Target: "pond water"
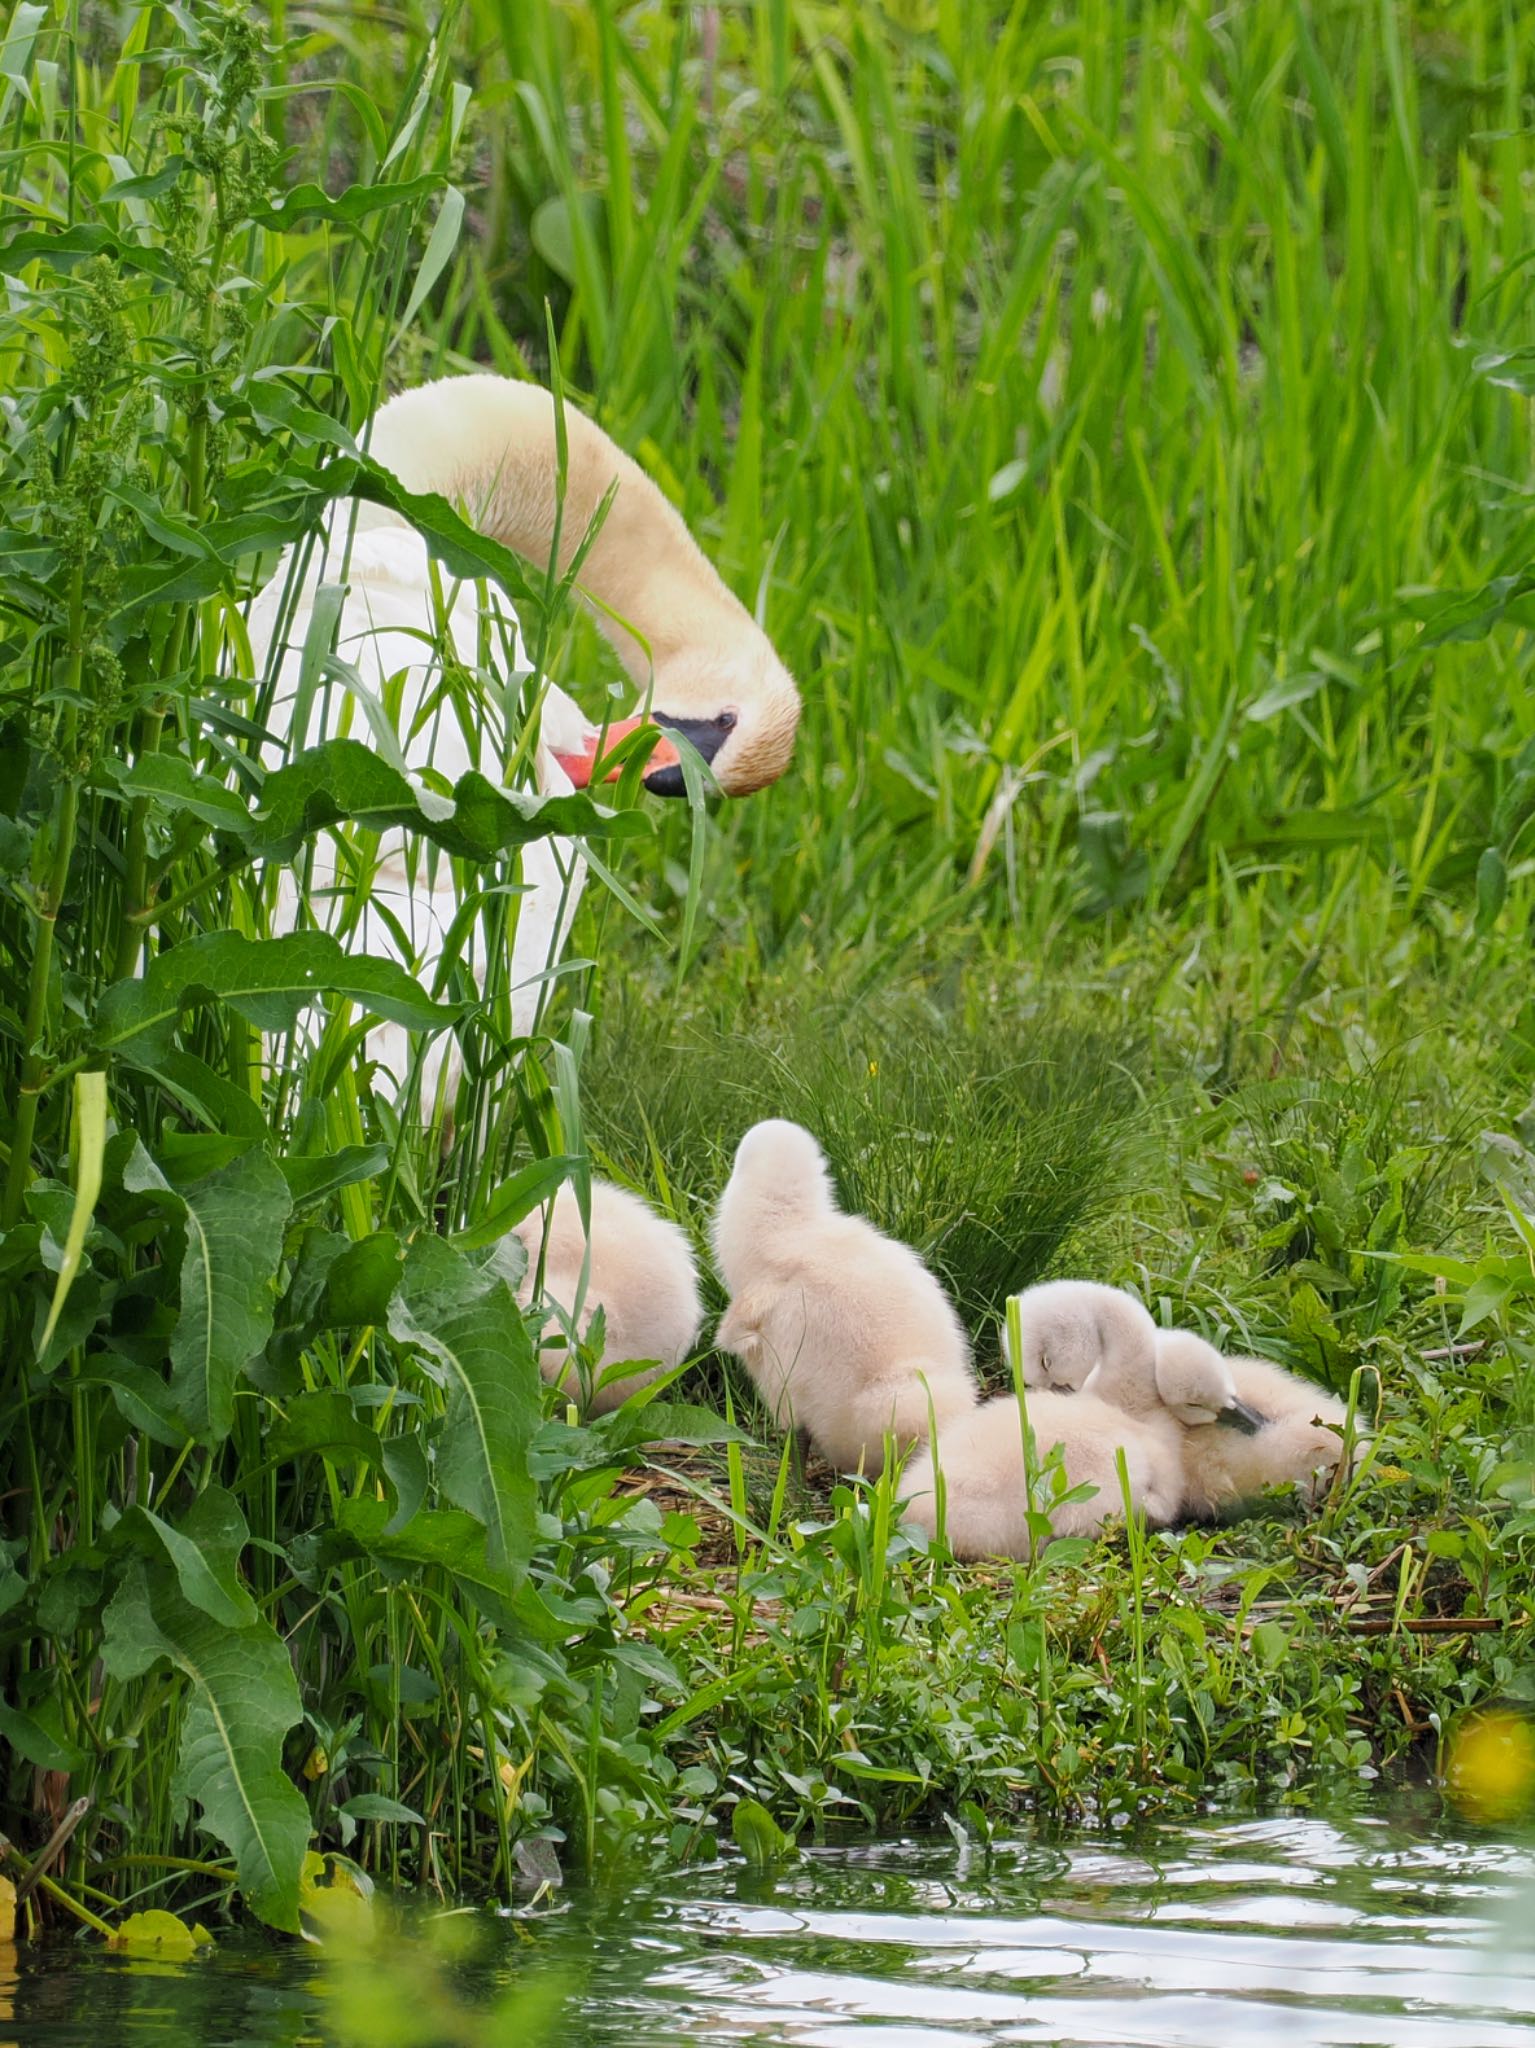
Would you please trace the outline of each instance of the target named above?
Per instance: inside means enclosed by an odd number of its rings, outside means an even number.
[[[457,1966],[457,1991],[467,2006],[488,2007],[532,1967],[553,1969],[571,1993],[547,2040],[566,2044],[783,2043],[798,2048],[973,2048],[974,2043],[1091,2044],[1091,2048],[1376,2048],[1530,2048],[1535,2021],[1535,1849],[1430,1819],[1422,1810],[1330,1821],[1308,1815],[1148,1826],[1131,1835],[1007,1841],[988,1857],[933,1837],[812,1851],[771,1876],[720,1864],[600,1893],[575,1887],[526,1916],[489,1916],[474,1961]],[[184,1966],[132,1964],[70,1942],[0,1954],[0,2048],[8,2041],[139,2045],[172,2040],[246,2048],[288,2048],[331,2040],[329,1992],[315,1950],[226,1937],[215,1952]],[[490,2037],[523,2048],[523,2030],[502,2023]]]

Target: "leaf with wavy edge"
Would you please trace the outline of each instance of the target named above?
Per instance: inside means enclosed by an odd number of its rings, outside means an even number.
[[[238,1576],[238,1558],[249,1540],[248,1526],[235,1498],[220,1486],[211,1486],[196,1497],[176,1527],[148,1509],[137,1510],[154,1531],[174,1567],[184,1599],[230,1629],[248,1627],[258,1618],[257,1606]]]
[[[276,1302],[275,1283],[291,1201],[287,1183],[269,1154],[255,1147],[223,1169],[191,1184],[184,1192],[186,1240],[180,1280],[180,1312],[170,1345],[172,1399],[190,1432],[204,1443],[222,1442],[233,1426],[235,1383],[250,1361],[263,1350],[272,1332]]]
[[[204,1826],[235,1856],[240,1889],[252,1910],[276,1929],[299,1931],[299,1878],[311,1830],[307,1803],[281,1768],[282,1742],[303,1711],[288,1653],[270,1624],[261,1618],[245,1628],[228,1628],[185,1600],[169,1566],[134,1559],[105,1614],[102,1660],[109,1675],[124,1680],[141,1676],[164,1659],[187,1677],[192,1689],[172,1792],[197,1802]]]
[[[486,1526],[489,1563],[517,1575],[526,1564],[534,1541],[535,1487],[528,1468],[528,1449],[539,1418],[539,1377],[524,1323],[509,1287],[496,1269],[475,1264],[438,1237],[418,1238],[410,1247],[400,1287],[388,1308],[389,1332],[419,1350],[449,1388],[447,1414],[437,1448],[437,1477],[443,1493]]]
[[[482,863],[523,845],[554,835],[589,838],[649,835],[654,828],[641,810],[613,811],[583,792],[543,797],[532,792],[498,787],[477,771],[468,771],[455,782],[452,799],[422,796],[397,768],[359,740],[338,737],[314,745],[266,776],[258,812],[249,820],[245,835],[253,849],[269,856],[289,857],[311,833],[349,820],[374,831],[401,829],[422,835],[455,856]]]
[[[235,931],[220,931],[182,942],[157,956],[144,976],[116,982],[104,992],[96,1013],[95,1040],[98,1049],[152,1061],[171,1053],[175,1027],[184,1008],[199,1001],[223,1000],[260,1031],[275,1032],[290,1028],[302,1010],[326,993],[348,997],[372,1014],[417,1030],[440,1030],[457,1021],[461,1007],[432,1003],[416,981],[396,962],[349,954],[333,935],[308,931],[274,939],[252,940]]]

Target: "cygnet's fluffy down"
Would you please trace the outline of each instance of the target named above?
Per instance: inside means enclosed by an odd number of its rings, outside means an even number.
[[[941,1287],[913,1251],[837,1207],[824,1154],[810,1133],[788,1121],[770,1119],[745,1133],[713,1221],[717,1265],[732,1298],[715,1341],[742,1361],[780,1426],[803,1432],[823,1456],[840,1470],[879,1473],[887,1432],[903,1447],[928,1436],[930,1410],[941,1428],[976,1408],[977,1394],[965,1332]]]
[[[1022,1340],[1021,1377],[1027,1387],[1046,1387],[1065,1392],[1079,1390],[1095,1368],[1111,1355],[1143,1365],[1148,1378],[1154,1369],[1156,1325],[1140,1301],[1123,1290],[1092,1281],[1058,1280],[1032,1286],[1017,1297]],[[1003,1356],[1011,1364],[1010,1338],[1005,1321],[1003,1328]]]
[[[1308,1503],[1314,1502],[1341,1460],[1346,1406],[1333,1395],[1265,1361],[1243,1358],[1224,1359],[1241,1401],[1260,1418],[1256,1434],[1238,1435],[1224,1428],[1194,1427],[1184,1435],[1185,1513],[1203,1518],[1216,1518],[1260,1498],[1267,1488],[1294,1484]],[[1159,1368],[1219,1354],[1203,1339],[1189,1330],[1158,1333]]]
[[[1179,1503],[1182,1475],[1177,1453],[1122,1411],[1087,1394],[1065,1394],[1042,1389],[1027,1393],[1027,1415],[1036,1448],[1035,1471],[1042,1469],[1057,1443],[1070,1487],[1087,1484],[1097,1491],[1085,1499],[1053,1506],[1036,1498],[1036,1507],[1050,1516],[1052,1538],[1089,1535],[1125,1510],[1115,1451],[1123,1446],[1131,1504],[1156,1525],[1171,1518]],[[1033,1549],[1028,1522],[1029,1502],[1018,1399],[1009,1395],[992,1401],[938,1431],[937,1460],[945,1488],[945,1535],[953,1555],[963,1558],[997,1555],[1028,1559]],[[925,1447],[911,1460],[900,1486],[909,1499],[905,1515],[933,1535],[938,1525],[933,1448]]]
[[[558,1191],[549,1214],[538,1210],[515,1229],[529,1260],[517,1294],[522,1307],[531,1303],[543,1254],[542,1293],[585,1335],[599,1306],[605,1315],[603,1348],[586,1408],[595,1415],[611,1411],[636,1390],[683,1361],[695,1343],[703,1316],[693,1253],[685,1233],[628,1190],[593,1179],[590,1190],[591,1241],[585,1293],[579,1291],[588,1248],[575,1191],[567,1184]],[[552,1316],[539,1357],[542,1377],[579,1401],[583,1396],[582,1373],[558,1316]],[[633,1360],[646,1362],[644,1370],[609,1379],[608,1368]]]
[[[1192,1431],[1256,1431],[1261,1418],[1242,1400],[1227,1364],[1212,1347],[1162,1349],[1160,1332],[1143,1306],[1130,1294],[1091,1282],[1061,1281],[1030,1290],[1019,1298],[1024,1377],[1062,1393],[1080,1391],[1124,1414],[1153,1458],[1154,1492],[1146,1504],[1149,1518],[1164,1525],[1180,1518],[1191,1487],[1186,1466]]]

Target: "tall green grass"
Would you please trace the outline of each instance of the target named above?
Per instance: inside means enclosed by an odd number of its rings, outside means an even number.
[[[493,235],[463,252],[438,325],[443,361],[537,338],[536,297],[554,292],[565,361],[624,438],[651,449],[806,683],[812,703],[794,797],[732,814],[715,877],[754,946],[772,951],[809,921],[824,937],[894,946],[927,920],[976,912],[1038,947],[1083,914],[1115,923],[1188,902],[1219,928],[1256,909],[1267,939],[1304,903],[1330,926],[1476,910],[1490,923],[1509,875],[1528,867],[1531,797],[1528,558],[1528,27],[1498,6],[1261,5],[1219,16],[1180,3],[1131,8],[1105,3],[1069,9],[920,7],[888,18],[846,5],[722,10],[713,40],[684,12],[474,8],[475,61],[508,84],[509,113],[487,155]],[[1522,883],[1502,915],[1517,931],[1528,912]]]

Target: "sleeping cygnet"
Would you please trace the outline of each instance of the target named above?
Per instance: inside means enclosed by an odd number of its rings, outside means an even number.
[[[1249,1441],[1260,1429],[1263,1417],[1241,1398],[1228,1363],[1215,1348],[1196,1339],[1193,1346],[1167,1344],[1153,1325],[1150,1353],[1139,1343],[1109,1346],[1083,1384],[1083,1393],[1122,1410],[1157,1451],[1157,1473],[1168,1489],[1151,1515],[1163,1525],[1181,1519],[1198,1484],[1191,1474],[1204,1442],[1240,1435]]]
[[[1156,1325],[1140,1301],[1124,1290],[1092,1281],[1058,1280],[1032,1286],[1017,1297],[1022,1343],[1020,1374],[1026,1387],[1048,1387],[1063,1392],[1080,1390],[1093,1370],[1109,1355],[1142,1363],[1148,1377],[1154,1369]],[[1003,1357],[1011,1362],[1010,1341],[1005,1321],[1003,1327]]]
[[[537,1210],[514,1231],[527,1251],[527,1270],[516,1292],[521,1307],[531,1302],[543,1254],[542,1293],[557,1310],[546,1327],[539,1363],[542,1375],[595,1414],[609,1412],[639,1388],[681,1362],[695,1343],[703,1316],[692,1249],[684,1232],[626,1189],[594,1179],[590,1188],[590,1258],[575,1191],[568,1183],[558,1190],[548,1214]],[[588,1395],[565,1325],[575,1314],[583,1341],[599,1306],[604,1314],[603,1346]],[[609,1368],[630,1361],[645,1361],[642,1371],[609,1378]],[[587,1285],[581,1294],[582,1265],[586,1265]]]
[[[1208,1370],[1208,1361],[1215,1358],[1228,1370],[1240,1400],[1259,1422],[1254,1434],[1238,1435],[1221,1428],[1193,1427],[1185,1435],[1185,1512],[1203,1518],[1215,1518],[1260,1498],[1268,1487],[1292,1484],[1311,1503],[1342,1459],[1346,1406],[1338,1398],[1266,1361],[1243,1358],[1222,1359],[1213,1346],[1191,1331],[1158,1332],[1158,1372]]]
[[[759,1122],[743,1136],[713,1222],[718,1267],[732,1298],[715,1341],[741,1360],[779,1425],[796,1430],[839,1470],[880,1472],[887,1432],[903,1447],[928,1436],[930,1411],[942,1428],[975,1409],[977,1397],[966,1334],[937,1280],[912,1250],[837,1207],[824,1154],[809,1132],[786,1120]]]
[[[1086,1394],[1065,1394],[1041,1388],[1026,1393],[1027,1417],[1036,1448],[1035,1471],[1041,1470],[1057,1443],[1070,1487],[1088,1484],[1097,1490],[1085,1499],[1053,1505],[1035,1495],[1035,1509],[1050,1516],[1051,1538],[1091,1535],[1125,1508],[1115,1451],[1123,1446],[1131,1505],[1156,1523],[1168,1518],[1178,1505],[1182,1467],[1154,1432],[1142,1430],[1125,1412]],[[939,1429],[936,1460],[944,1482],[946,1540],[955,1557],[998,1555],[1027,1559],[1033,1553],[1019,1400],[1006,1395]],[[913,1457],[900,1484],[909,1501],[904,1514],[933,1536],[937,1528],[937,1490],[932,1447],[924,1447]]]

